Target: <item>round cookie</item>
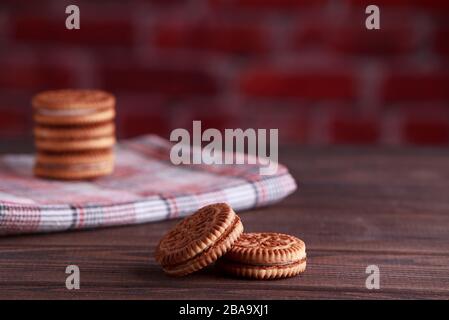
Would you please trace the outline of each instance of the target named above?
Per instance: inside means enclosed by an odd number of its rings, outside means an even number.
[[[66,109],[93,109],[110,108],[115,106],[115,99],[113,95],[107,92],[100,90],[78,89],[63,89],[61,90],[50,90],[41,92],[33,97],[32,104],[35,109],[46,108],[53,110]]]
[[[69,140],[78,139],[85,139],[102,137],[115,135],[115,126],[113,122],[105,122],[96,124],[81,126],[52,126],[36,125],[34,129],[34,136],[39,139],[65,139]]]
[[[43,151],[67,152],[72,151],[96,150],[101,149],[111,148],[115,143],[115,136],[109,136],[92,137],[81,139],[42,139],[36,137],[35,141],[35,145],[38,150]]]
[[[115,99],[113,95],[100,90],[77,90],[67,89],[65,90],[54,90],[42,92],[33,97],[32,102],[34,110],[34,119],[36,123],[48,125],[71,125],[104,122],[112,120],[115,116]]]
[[[115,125],[111,122],[79,126],[48,126],[38,125],[34,127],[35,144],[37,149],[47,151],[67,152],[70,151],[80,151],[98,149],[104,149],[112,147],[115,143]]]
[[[89,179],[107,175],[113,172],[114,166],[114,155],[112,149],[107,149],[105,150],[98,150],[93,152],[81,153],[48,153],[38,152],[35,159],[34,172],[36,176],[47,178],[70,180]]]
[[[295,276],[305,271],[306,265],[306,256],[305,245],[303,241],[295,237],[289,235],[277,233],[244,233],[234,244],[232,248],[217,263],[218,267],[228,274],[243,277],[257,279],[275,279]]]
[[[193,214],[180,222],[162,238],[157,247],[155,254],[156,260],[161,264],[164,271],[168,274],[174,276],[183,276],[201,269],[211,264],[228,251],[243,231],[243,226],[239,218],[235,213],[230,206],[224,203],[218,203],[203,207]]]

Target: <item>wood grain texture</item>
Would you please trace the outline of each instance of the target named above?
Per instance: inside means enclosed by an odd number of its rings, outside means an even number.
[[[181,279],[166,277],[152,256],[157,242],[176,221],[170,221],[134,226],[54,234],[0,237],[0,298],[17,299],[41,298],[62,299],[96,299],[100,298],[125,299],[290,299],[317,298],[366,298],[370,299],[391,298],[449,298],[449,151],[441,149],[416,149],[312,148],[286,147],[281,150],[280,160],[288,165],[299,184],[299,191],[280,203],[267,207],[240,213],[246,231],[271,231],[288,233],[300,237],[307,244],[308,264],[306,273],[299,277],[273,281],[251,281],[230,278],[217,273],[211,268]],[[70,264],[77,264],[81,271],[81,289],[70,291],[65,288],[65,267]],[[366,267],[372,264],[378,265],[381,273],[380,290],[371,291],[365,288]]]

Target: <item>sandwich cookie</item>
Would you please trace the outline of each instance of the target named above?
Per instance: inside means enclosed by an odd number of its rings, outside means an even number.
[[[113,147],[115,143],[115,136],[105,136],[103,137],[94,137],[77,140],[75,139],[56,139],[50,140],[35,138],[35,145],[37,149],[45,151],[54,151],[58,152],[65,151],[74,151],[95,150],[109,148]]]
[[[82,139],[96,138],[115,135],[115,125],[111,122],[102,123],[80,126],[54,126],[36,125],[34,129],[34,136],[39,139],[45,140],[46,139],[63,139],[67,140]]]
[[[113,120],[115,116],[115,99],[112,94],[99,90],[78,90],[69,89],[65,90],[55,90],[42,92],[33,97],[32,102],[34,113],[35,126],[34,130],[35,144],[37,151],[34,170],[36,176],[56,179],[89,179],[112,173],[114,167],[113,148],[116,141],[115,134],[115,126]]]
[[[80,126],[52,126],[36,125],[34,129],[35,143],[36,147],[40,150],[53,151],[61,152],[62,151],[73,151],[84,150],[103,149],[112,147],[115,143],[115,128],[112,122]]]
[[[38,94],[32,99],[32,103],[34,110],[34,119],[36,123],[47,125],[75,125],[104,122],[112,120],[115,116],[115,100],[114,96],[106,92],[99,90],[77,90],[67,89],[65,90],[59,90],[45,91]]]
[[[103,150],[97,150],[94,152],[85,152],[65,154],[66,153],[52,153],[38,152],[35,160],[34,173],[36,176],[48,178],[68,180],[91,179],[112,173],[114,168],[114,157],[112,149],[107,149]]]
[[[218,203],[203,207],[193,214],[180,222],[161,239],[156,249],[155,256],[156,260],[160,263],[164,271],[171,276],[183,276],[201,269],[211,264],[228,251],[243,232],[243,226],[239,218],[230,206],[224,203]]]
[[[289,235],[277,233],[244,233],[240,237],[234,244],[232,248],[217,262],[217,266],[225,272],[232,275],[255,279],[275,279],[295,276],[305,271],[306,267],[306,256],[305,245],[303,241],[295,237]]]

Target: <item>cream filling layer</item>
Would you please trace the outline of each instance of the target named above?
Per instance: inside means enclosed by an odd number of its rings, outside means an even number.
[[[105,169],[110,167],[112,162],[113,161],[101,161],[103,162],[89,163],[69,163],[65,164],[59,163],[44,163],[40,162],[39,165],[40,167],[51,170],[56,170],[60,169],[61,170],[70,168],[71,169],[87,170],[91,169]]]
[[[62,116],[81,116],[88,115],[96,113],[100,109],[46,109],[42,108],[38,110],[38,113],[45,116],[57,116],[55,117]]]
[[[302,263],[306,261],[306,255],[303,256],[303,257],[297,260],[292,261],[280,262],[267,262],[263,263],[251,262],[247,262],[237,261],[225,258],[224,259],[229,262],[241,265],[251,266],[262,267],[281,266],[292,265]]]

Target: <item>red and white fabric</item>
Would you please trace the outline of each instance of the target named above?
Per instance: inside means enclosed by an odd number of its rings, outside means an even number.
[[[119,143],[116,147],[116,168],[112,175],[91,181],[68,182],[42,179],[34,177],[32,173],[33,155],[5,155],[0,157],[0,234],[14,234],[58,231],[144,223],[186,216],[205,205],[217,202],[227,202],[237,211],[266,205],[280,200],[296,190],[296,183],[285,167],[279,164],[277,174],[266,176],[259,175],[259,165],[173,165],[169,157],[172,143],[155,135],[146,135]]]

